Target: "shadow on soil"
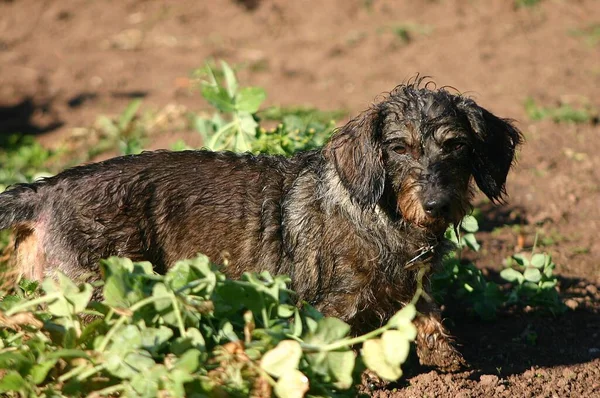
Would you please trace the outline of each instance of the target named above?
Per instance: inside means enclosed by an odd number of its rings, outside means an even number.
[[[52,109],[52,105],[51,101],[36,103],[31,97],[27,97],[17,104],[12,106],[0,107],[0,135],[6,135],[18,133],[32,135],[37,135],[52,131],[62,126],[64,123],[58,119]]]
[[[495,374],[502,377],[523,372],[534,366],[548,367],[584,363],[600,356],[600,301],[598,295],[598,286],[582,279],[559,277],[561,289],[561,299],[570,301],[574,307],[559,315],[553,315],[545,311],[512,308],[500,311],[496,320],[486,322],[467,313],[455,303],[450,303],[444,314],[451,332],[455,337],[461,351],[474,372],[471,376],[478,379],[481,374]]]

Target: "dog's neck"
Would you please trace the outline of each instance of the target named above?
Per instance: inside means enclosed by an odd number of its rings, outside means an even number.
[[[384,257],[398,253],[413,253],[413,257],[405,259],[406,262],[415,262],[424,257],[424,253],[436,252],[440,245],[444,240],[444,232],[434,233],[422,227],[407,222],[397,211],[391,210],[383,202],[369,208],[365,208],[357,204],[343,184],[333,166],[326,165],[326,177],[319,182],[317,188],[317,194],[327,215],[332,215],[340,211],[354,224],[356,232],[367,241],[377,242],[381,249],[389,253],[380,253]],[[364,229],[365,224],[371,226],[368,230]],[[397,231],[397,234],[390,234],[390,231]],[[380,242],[387,242],[381,247]]]

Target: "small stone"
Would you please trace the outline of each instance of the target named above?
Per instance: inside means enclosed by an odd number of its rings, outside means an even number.
[[[480,383],[485,386],[493,386],[497,384],[498,384],[498,377],[494,375],[482,375],[480,378]]]
[[[598,292],[598,288],[594,285],[591,284],[586,286],[586,291],[591,294],[594,295],[596,295]]]
[[[564,377],[569,380],[573,379],[576,375],[571,369],[567,368],[565,368],[562,373],[563,377]]]
[[[569,308],[573,310],[577,309],[579,305],[579,304],[576,300],[572,299],[568,299],[565,301],[565,305]]]

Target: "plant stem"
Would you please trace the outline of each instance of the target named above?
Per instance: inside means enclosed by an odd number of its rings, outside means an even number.
[[[37,305],[52,301],[61,297],[61,292],[55,292],[23,303],[15,306],[8,310],[4,315],[8,317],[13,315],[16,313],[21,312],[31,307],[37,306]]]
[[[128,319],[126,316],[122,315],[117,321],[111,328],[105,336],[97,350],[102,353],[106,348],[109,342],[118,329]],[[144,306],[160,299],[164,299],[166,297],[157,297],[151,296],[153,297],[148,297],[138,302],[129,308],[132,313]]]
[[[177,321],[179,330],[182,337],[187,337],[187,335],[185,327],[181,313],[179,308],[179,304],[176,297],[175,293],[171,293],[171,300]]]
[[[369,339],[377,336],[389,329],[389,326],[385,325],[381,327],[363,335],[353,338],[345,339],[331,343],[322,346],[318,346],[307,344],[301,344],[303,351],[310,353],[319,352],[334,351],[338,349],[343,348],[350,347],[356,344],[362,343]]]

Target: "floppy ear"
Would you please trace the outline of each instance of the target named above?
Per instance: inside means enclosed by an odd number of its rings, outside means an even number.
[[[478,186],[484,194],[494,202],[502,202],[505,194],[505,184],[507,176],[513,162],[516,149],[522,142],[522,136],[519,130],[509,120],[499,118],[468,99],[465,110],[471,127],[475,134],[474,154],[474,160],[472,172]]]
[[[324,156],[333,163],[343,185],[350,193],[353,201],[363,207],[373,207],[383,195],[385,175],[382,150],[380,141],[381,137],[379,111],[375,108],[371,108],[349,122],[335,133],[325,147]]]

